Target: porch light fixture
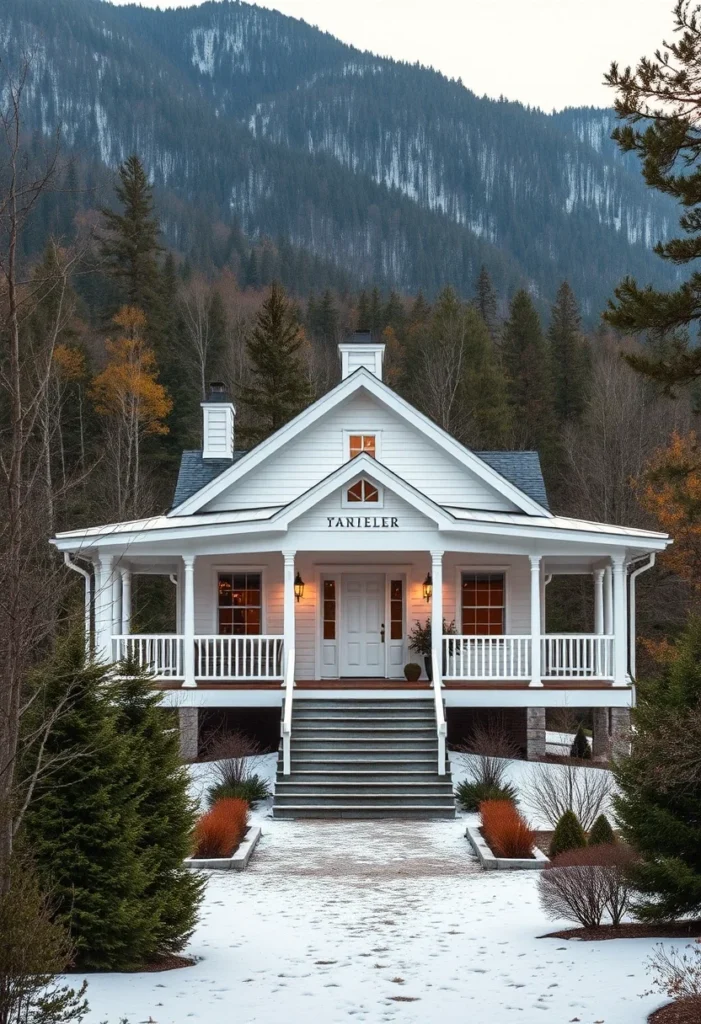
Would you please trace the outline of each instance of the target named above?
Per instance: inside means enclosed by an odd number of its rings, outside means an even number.
[[[295,577],[294,584],[294,591],[297,603],[303,597],[305,586],[303,579],[298,571]]]
[[[424,598],[427,603],[431,600],[433,586],[431,573],[429,572],[426,577],[423,583],[423,594]]]

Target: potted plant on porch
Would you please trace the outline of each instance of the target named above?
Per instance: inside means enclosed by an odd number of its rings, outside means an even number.
[[[431,620],[427,619],[423,625],[418,619],[409,634],[409,649],[423,657],[427,679],[432,682],[432,653]],[[448,623],[443,618],[443,635],[456,635],[457,631],[454,620]]]

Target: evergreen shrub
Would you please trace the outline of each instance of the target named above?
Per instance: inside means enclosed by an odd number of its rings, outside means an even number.
[[[616,838],[614,832],[606,816],[602,813],[596,820],[589,833],[588,838],[588,843],[590,847],[616,843]]]
[[[575,813],[568,809],[562,815],[557,824],[552,837],[549,853],[551,859],[567,851],[583,848],[587,846],[587,841],[585,833]]]
[[[224,858],[232,856],[244,837],[247,828],[249,813],[249,805],[244,799],[226,798],[220,800],[198,820],[195,830],[195,858],[220,857]]]
[[[524,858],[531,857],[535,843],[535,834],[510,800],[486,800],[480,806],[483,833],[490,848],[496,857],[511,858]]]
[[[478,811],[482,802],[488,800],[509,801],[515,804],[517,800],[517,791],[511,784],[505,783],[498,785],[476,781],[464,780],[456,786],[455,795],[461,807],[467,811]]]
[[[572,744],[570,750],[570,756],[579,759],[591,759],[592,755],[591,748],[583,726],[580,722]]]

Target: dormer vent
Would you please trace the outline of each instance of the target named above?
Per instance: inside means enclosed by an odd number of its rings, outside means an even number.
[[[233,459],[234,441],[235,408],[230,399],[224,383],[219,381],[212,381],[209,386],[207,401],[200,403],[203,411],[203,459]]]
[[[338,346],[339,353],[342,365],[342,379],[345,379],[359,368],[364,367],[382,380],[385,345],[374,341],[370,332],[356,331],[352,337]]]

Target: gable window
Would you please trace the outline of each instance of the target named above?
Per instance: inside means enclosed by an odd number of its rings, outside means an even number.
[[[374,458],[376,457],[376,434],[351,434],[349,437],[349,448],[350,458],[352,459],[363,453],[367,454]]]
[[[364,478],[362,478],[349,487],[346,493],[347,503],[379,503],[379,492],[377,487]]]
[[[505,625],[505,578],[503,573],[463,573],[461,590],[462,634],[467,635],[499,635],[504,633]]]
[[[218,631],[220,635],[256,635],[261,633],[262,623],[262,588],[261,573],[220,573],[218,579]]]

